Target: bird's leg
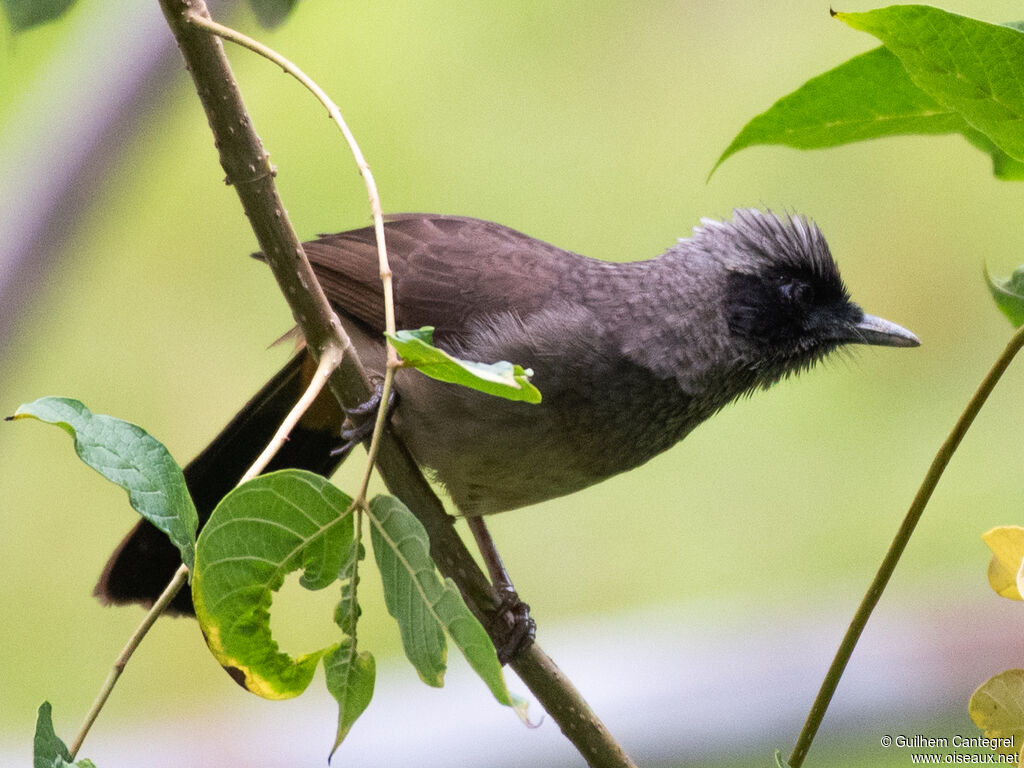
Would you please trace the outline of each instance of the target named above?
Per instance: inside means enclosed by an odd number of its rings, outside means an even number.
[[[346,456],[358,444],[362,442],[372,434],[375,423],[377,412],[381,405],[383,386],[383,380],[377,380],[374,387],[374,391],[366,401],[350,409],[344,409],[346,420],[340,434],[346,442],[332,451],[332,455],[339,456]],[[389,416],[395,404],[395,393],[393,389],[390,394],[386,408]]]
[[[502,622],[504,626],[490,626],[495,642],[500,663],[504,665],[513,659],[533,642],[535,636],[536,624],[529,613],[529,606],[520,599],[497,551],[492,538],[481,516],[468,516],[467,521],[482,555],[499,600],[497,611],[496,622]]]
[[[504,566],[481,516],[468,516],[467,520],[482,555],[498,600],[495,620],[489,628],[494,639],[499,660],[503,665],[512,660],[534,640],[536,625],[529,613],[529,606],[521,601]],[[383,386],[382,381],[377,381],[373,393],[367,401],[351,409],[345,409],[346,421],[340,436],[347,442],[333,451],[331,455],[346,455],[372,433],[377,412],[381,405]],[[390,415],[395,403],[395,394],[392,390],[386,407]]]

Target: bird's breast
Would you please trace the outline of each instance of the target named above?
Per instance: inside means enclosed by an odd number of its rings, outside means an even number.
[[[418,461],[432,470],[463,514],[487,514],[524,506],[571,493],[639,465],[678,442],[694,424],[690,397],[681,391],[674,379],[659,379],[625,360],[582,368],[543,362],[536,367],[534,381],[544,395],[542,403],[534,405],[504,400],[430,379],[411,371],[402,371],[396,382],[400,397],[396,425]]]

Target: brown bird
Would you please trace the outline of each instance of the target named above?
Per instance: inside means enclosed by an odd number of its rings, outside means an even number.
[[[468,218],[420,214],[391,216],[385,226],[399,329],[434,325],[436,345],[460,357],[483,362],[509,360],[531,368],[544,400],[538,405],[503,400],[429,378],[411,369],[397,370],[392,426],[416,458],[443,485],[461,514],[476,518],[567,494],[639,465],[675,444],[728,402],[805,369],[843,345],[918,346],[918,337],[897,325],[865,313],[851,301],[822,233],[802,216],[738,209],[729,223],[707,221],[655,259],[614,264],[571,253],[495,223]],[[248,468],[304,389],[313,366],[304,350],[288,362],[184,471],[202,522]],[[384,310],[373,229],[366,228],[320,238],[303,246],[324,289],[369,369],[383,371]],[[153,602],[181,562],[167,538],[144,520],[136,526],[112,557],[95,592],[107,602]],[[330,395],[324,394],[267,469],[297,467],[329,475],[342,459],[344,414]],[[191,613],[190,595],[179,592],[172,609]]]

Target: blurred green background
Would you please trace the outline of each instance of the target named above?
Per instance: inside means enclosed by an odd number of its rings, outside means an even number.
[[[648,640],[696,627],[689,640],[709,648],[701,675],[730,671],[713,649],[749,640],[736,662],[760,673],[807,642],[813,657],[784,684],[721,692],[728,703],[716,728],[677,753],[636,750],[652,764],[765,765],[776,746],[787,754],[831,654],[935,450],[1012,330],[989,299],[981,268],[1008,275],[1022,260],[1024,187],[992,179],[988,159],[956,137],[900,138],[811,153],[769,147],[743,151],[705,182],[714,161],[747,120],[809,78],[876,44],[830,18],[825,2],[694,2],[344,3],[308,1],[276,32],[259,31],[245,7],[225,3],[222,17],[292,58],[339,102],[375,173],[386,211],[437,211],[496,220],[566,248],[609,260],[656,256],[705,216],[726,217],[738,205],[806,212],[822,226],[854,297],[867,310],[911,328],[924,342],[919,350],[862,349],[728,408],[677,447],[640,469],[573,496],[497,517],[490,526],[523,597],[533,606],[541,643],[569,671],[581,665],[574,640],[613,639],[597,661],[611,710],[639,690],[632,714],[643,713]],[[47,394],[65,395],[148,428],[184,464],[288,355],[287,345],[267,348],[291,323],[267,269],[246,257],[256,246],[232,189],[225,186],[206,123],[180,59],[168,54],[119,111],[45,224],[31,269],[15,272],[0,247],[12,284],[0,352],[0,411]],[[1021,612],[987,589],[981,531],[1019,520],[1023,368],[1011,368],[944,478],[867,635],[881,655],[855,654],[852,668],[881,676],[859,695],[854,684],[847,717],[827,722],[808,765],[906,765],[909,753],[877,746],[882,733],[976,734],[965,713],[970,690],[991,674],[1019,664]],[[52,700],[59,734],[71,737],[140,611],[100,607],[89,594],[109,552],[133,520],[123,494],[76,461],[66,434],[23,421],[0,427],[0,490],[2,494],[0,750],[27,752],[37,704]],[[213,663],[193,622],[165,620],[147,639],[82,753],[103,765],[104,749],[118,745],[147,765],[171,765],[176,735],[229,750],[268,735],[236,712],[279,724],[281,750],[258,764],[294,764],[290,718],[301,718],[323,759],[333,738],[333,706],[252,702]],[[63,178],[67,163],[50,132],[80,126],[91,106],[74,95],[104,91],[105,67],[67,65],[85,51],[167,47],[169,36],[155,8],[144,12],[149,37],[117,27],[109,4],[84,0],[60,23],[0,40],[0,156],[10,208],[33,173]],[[368,224],[364,189],[340,137],[317,104],[275,67],[243,51],[228,52],[300,236]],[[297,653],[331,640],[330,594],[306,595],[289,588],[276,621],[286,649]],[[395,729],[424,729],[423,751],[437,748],[429,729],[458,716],[459,696],[492,721],[513,719],[473,684],[434,695]],[[416,685],[409,669],[385,663],[401,648],[369,576],[360,641],[385,661],[380,677]],[[1021,17],[1017,2],[958,0],[947,8],[995,22]],[[661,720],[689,723],[708,705],[680,694],[668,710],[652,700]],[[680,637],[676,653],[657,658],[666,678],[686,674],[693,646]],[[335,761],[371,764],[372,744],[345,744]],[[43,166],[26,164],[26,145],[45,154]],[[563,750],[540,764],[580,764]],[[336,481],[351,486],[358,469],[352,461]],[[452,751],[447,765],[506,763],[479,763]],[[906,680],[900,665],[930,663]],[[389,712],[369,710],[387,733]],[[539,729],[558,742],[554,723]]]

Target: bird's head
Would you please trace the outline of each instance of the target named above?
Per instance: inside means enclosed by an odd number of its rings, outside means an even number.
[[[768,386],[779,378],[808,367],[841,345],[854,344],[911,347],[921,343],[915,335],[892,322],[867,314],[851,300],[822,232],[804,217],[795,215],[782,216],[754,209],[736,210],[730,222],[703,221],[694,238],[724,269],[723,312],[734,350],[742,351],[743,362],[756,377],[756,384]]]

